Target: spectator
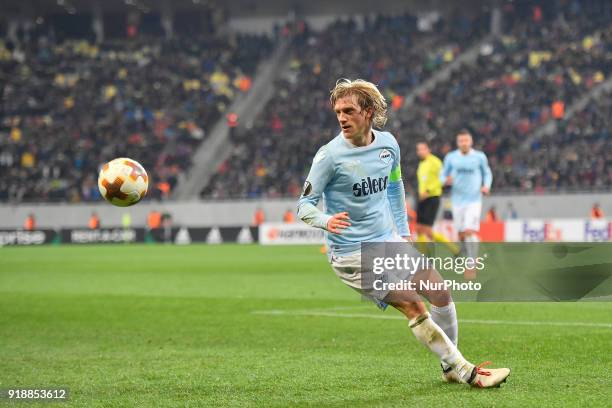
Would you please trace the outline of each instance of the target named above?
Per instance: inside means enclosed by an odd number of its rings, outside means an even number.
[[[147,218],[147,228],[152,231],[156,231],[157,230],[161,227],[162,217],[162,213],[156,210],[151,210],[148,215]]]
[[[294,212],[290,209],[287,209],[284,214],[283,217],[283,222],[286,223],[294,223],[295,221],[295,216]]]
[[[496,208],[495,206],[491,206],[487,212],[485,218],[485,222],[489,222],[487,223],[494,222],[498,222],[498,217],[496,212]]]
[[[265,219],[265,214],[262,208],[258,207],[255,212],[254,214],[252,226],[259,226],[264,223]]]
[[[33,213],[30,213],[26,218],[24,224],[24,230],[29,231],[33,231],[36,227],[36,221],[35,217]]]
[[[564,102],[560,100],[555,100],[557,101],[554,101],[551,108],[552,112],[552,117],[556,120],[561,120],[564,118],[565,112],[565,106]]]
[[[599,203],[594,203],[591,209],[591,218],[594,219],[602,219],[604,218],[604,214],[603,211],[600,206]]]
[[[100,229],[100,219],[98,216],[96,212],[92,212],[88,222],[88,228],[92,230],[96,230]]]
[[[122,216],[121,221],[122,226],[124,230],[130,229],[131,228],[132,220],[131,214],[129,212],[125,212]]]
[[[172,217],[170,213],[163,213],[161,217],[161,225],[163,229],[163,238],[165,243],[171,243],[172,239]]]
[[[504,217],[505,220],[513,220],[518,218],[518,214],[513,205],[512,202],[508,202],[506,206]]]

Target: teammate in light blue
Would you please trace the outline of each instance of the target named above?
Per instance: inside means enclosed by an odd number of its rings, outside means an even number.
[[[482,207],[482,194],[488,195],[492,184],[492,174],[485,154],[472,148],[473,142],[471,134],[466,130],[461,130],[457,135],[456,141],[458,149],[447,154],[444,160],[443,169],[440,176],[441,181],[447,185],[452,186],[451,196],[453,219],[460,241],[465,242],[466,256],[474,258],[478,255],[479,232]],[[466,279],[475,279],[475,270],[470,270],[463,274]]]
[[[405,242],[409,236],[400,163],[400,150],[396,140],[390,133],[372,129],[372,127],[382,128],[386,121],[386,101],[374,84],[360,80],[339,80],[331,93],[330,99],[342,132],[316,153],[298,205],[298,216],[309,225],[326,230],[330,262],[334,271],[344,283],[380,304],[390,304],[405,315],[415,337],[441,359],[444,381],[465,383],[484,388],[496,386],[505,381],[510,372],[508,368],[486,370],[467,361],[457,349],[458,328],[456,310],[448,290],[420,291],[431,303],[431,315],[416,290],[408,289],[379,291],[362,282],[361,255],[361,242]],[[418,270],[411,281],[442,281],[436,270]],[[412,246],[406,243],[402,251],[410,256],[421,256]],[[325,211],[318,210],[317,203],[324,198]]]

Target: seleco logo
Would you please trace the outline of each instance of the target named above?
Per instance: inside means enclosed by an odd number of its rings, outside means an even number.
[[[374,193],[378,193],[383,191],[387,189],[388,176],[376,178],[367,177],[367,179],[362,179],[360,183],[354,183],[353,188],[353,195],[356,197],[367,196]]]
[[[612,234],[612,222],[604,222],[600,221],[598,222],[586,221],[584,228],[584,240],[588,242],[593,242],[610,241]]]
[[[532,242],[560,241],[562,241],[562,231],[558,228],[553,228],[552,224],[545,222],[539,227],[534,227],[532,228],[528,222],[523,222],[522,237],[523,241]]]
[[[456,169],[457,173],[460,174],[469,175],[475,172],[476,171],[472,168],[466,167],[460,167]]]

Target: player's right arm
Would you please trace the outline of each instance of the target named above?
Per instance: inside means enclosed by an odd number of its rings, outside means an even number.
[[[481,170],[483,180],[483,184],[480,191],[486,195],[490,194],[490,190],[492,183],[492,172],[489,166],[487,157],[483,152],[481,155],[480,171]]]
[[[333,177],[334,171],[333,159],[327,150],[327,146],[323,146],[314,157],[312,166],[305,182],[301,197],[298,202],[298,217],[307,224],[317,228],[325,229],[333,233],[340,233],[342,229],[346,228],[350,226],[348,213],[343,212],[332,215],[327,214],[317,208],[317,206],[327,185]]]
[[[451,157],[451,153],[450,153],[445,156],[443,164],[442,172],[440,174],[440,181],[445,185],[451,185],[452,183],[452,175],[451,177],[452,170]]]

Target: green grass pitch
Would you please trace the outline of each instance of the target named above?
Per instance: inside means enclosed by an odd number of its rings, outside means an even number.
[[[56,406],[134,407],[277,406],[343,407],[404,406],[408,407],[487,406],[609,406],[612,386],[612,303],[551,303],[459,304],[460,347],[465,356],[476,363],[486,360],[513,368],[508,382],[499,389],[475,390],[465,386],[441,383],[438,361],[417,342],[396,311],[381,312],[344,286],[335,276],[317,247],[272,247],[228,245],[214,246],[113,245],[22,248],[0,247],[0,388],[68,386],[71,400]],[[27,406],[3,400],[0,405]]]

